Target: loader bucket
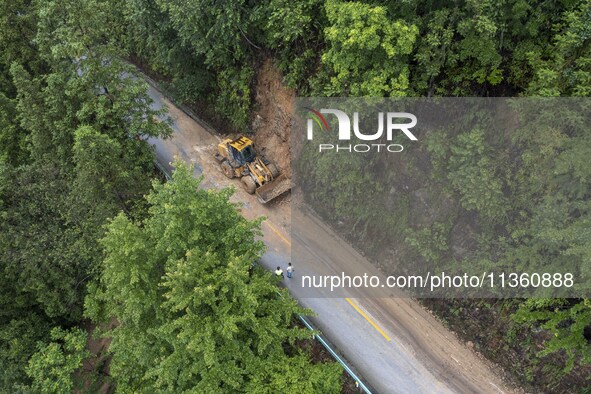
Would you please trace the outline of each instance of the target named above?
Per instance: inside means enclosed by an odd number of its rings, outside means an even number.
[[[286,174],[281,174],[271,182],[267,183],[256,189],[255,195],[257,195],[259,202],[264,204],[270,201],[291,189],[291,180],[284,175]]]

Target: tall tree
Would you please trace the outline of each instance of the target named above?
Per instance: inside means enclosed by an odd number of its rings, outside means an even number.
[[[29,0],[1,0],[0,6],[0,91],[13,98],[15,91],[10,79],[9,69],[14,62],[22,65],[27,68],[29,72],[35,73],[41,73],[45,69],[45,65],[43,61],[39,56],[38,49],[35,40],[37,30],[38,16],[38,2]]]
[[[328,47],[321,59],[328,70],[328,82],[321,92],[330,96],[404,96],[409,86],[408,56],[412,51],[418,30],[415,26],[389,16],[386,7],[369,5],[359,2],[341,2],[337,0],[328,0],[325,5],[328,20],[330,24],[325,30]]]
[[[262,242],[258,241],[260,221],[246,221],[228,200],[231,190],[209,191],[200,189],[189,168],[178,163],[172,181],[164,185],[154,183],[154,190],[147,198],[151,206],[148,219],[135,224],[122,214],[111,222],[103,243],[106,255],[100,280],[86,299],[86,314],[97,322],[117,321],[117,326],[104,334],[113,338],[109,350],[113,354],[111,372],[120,390],[209,391],[280,392],[337,391],[340,385],[340,368],[332,364],[311,365],[307,355],[294,346],[296,340],[310,337],[310,332],[293,325],[295,316],[306,312],[283,290],[278,289],[270,273],[252,267],[264,249]]]
[[[245,127],[248,121],[251,102],[251,85],[254,74],[252,63],[251,49],[258,47],[248,35],[253,25],[252,6],[243,0],[237,1],[223,1],[201,0],[188,3],[179,0],[169,1],[156,0],[162,10],[167,12],[171,21],[183,43],[190,48],[197,57],[202,58],[205,66],[216,76],[209,99],[220,113],[224,115],[238,128]]]
[[[545,348],[537,354],[542,357],[555,352],[564,352],[567,356],[564,372],[570,372],[577,364],[586,365],[591,364],[591,345],[589,339],[591,335],[591,300],[587,299],[581,300],[549,299],[529,299],[522,304],[519,310],[513,317],[517,322],[532,326],[539,325],[551,333],[551,338],[545,343]]]
[[[571,96],[588,97],[591,93],[591,44],[589,27],[591,23],[591,5],[587,2],[581,2],[562,14],[560,19],[553,28],[554,34],[547,46],[544,50],[532,51],[527,52],[527,59],[533,70],[533,77],[527,87],[527,94],[538,96]]]
[[[48,394],[65,394],[70,393],[75,389],[74,373],[82,367],[82,361],[90,355],[86,347],[87,333],[80,329],[75,328],[70,330],[65,330],[56,327],[51,330],[50,336],[51,342],[47,343],[38,342],[38,350],[31,356],[26,372],[32,380],[32,384],[24,389],[26,391],[30,390],[34,392]]]
[[[106,220],[122,209],[128,211],[149,190],[153,167],[153,153],[144,136],[165,136],[170,132],[167,124],[156,119],[162,112],[152,110],[145,82],[132,76],[132,68],[123,62],[115,34],[120,24],[118,8],[109,6],[106,2],[89,0],[80,2],[18,2],[6,10],[7,29],[22,28],[25,39],[31,43],[26,52],[12,53],[8,46],[2,54],[13,62],[0,67],[4,77],[10,79],[12,91],[0,95],[1,156],[0,173],[0,269],[3,279],[0,284],[0,334],[3,365],[11,365],[0,373],[0,391],[15,391],[18,385],[31,383],[24,372],[27,360],[35,351],[34,342],[48,340],[51,326],[71,326],[80,322],[86,283],[96,273],[103,254],[97,240],[102,237]],[[0,39],[15,32],[6,30]]]

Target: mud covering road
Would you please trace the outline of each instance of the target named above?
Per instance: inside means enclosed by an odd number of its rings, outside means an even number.
[[[167,107],[174,131],[173,136],[168,140],[150,139],[155,148],[158,161],[166,168],[171,169],[170,163],[177,159],[195,165],[195,176],[203,176],[203,188],[235,186],[236,192],[232,200],[241,205],[244,216],[250,219],[262,216],[268,218],[263,224],[264,241],[269,249],[261,261],[269,269],[279,266],[285,268],[291,257],[290,253],[292,242],[298,242],[308,246],[310,255],[302,265],[297,267],[292,281],[284,280],[286,285],[303,306],[311,308],[316,315],[312,320],[377,393],[499,393],[517,392],[503,381],[499,370],[463,344],[455,336],[414,300],[405,298],[371,299],[360,292],[348,299],[338,298],[305,298],[300,286],[295,285],[298,276],[315,270],[314,265],[322,264],[336,273],[344,271],[340,264],[352,261],[363,266],[370,273],[376,269],[320,221],[291,201],[290,194],[266,205],[260,205],[255,197],[243,191],[238,181],[225,178],[213,156],[219,139],[164,98],[160,92],[151,86],[149,92],[156,108]],[[297,228],[306,230],[291,235],[291,218],[298,221]]]

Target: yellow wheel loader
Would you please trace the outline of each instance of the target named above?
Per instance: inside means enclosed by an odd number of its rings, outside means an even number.
[[[226,139],[219,143],[218,147],[218,151],[215,156],[225,176],[231,179],[236,178],[240,179],[245,190],[250,194],[256,194],[260,202],[264,204],[268,202],[291,189],[290,180],[284,174],[280,174],[276,166],[265,158],[257,155],[255,150],[253,141],[246,137],[242,136],[234,140],[230,139]]]

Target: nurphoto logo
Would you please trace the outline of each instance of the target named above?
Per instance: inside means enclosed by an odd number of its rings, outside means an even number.
[[[355,137],[362,141],[376,141],[383,137],[385,129],[386,141],[391,142],[396,132],[402,132],[409,140],[414,141],[418,140],[414,134],[409,130],[417,125],[417,117],[411,113],[401,112],[379,112],[377,117],[378,121],[377,131],[367,134],[361,131],[359,125],[359,112],[353,112],[353,132]],[[315,124],[318,129],[328,132],[332,131],[329,124],[323,114],[330,114],[336,116],[338,123],[338,137],[339,141],[350,141],[352,137],[351,128],[351,122],[349,116],[343,111],[336,109],[321,109],[318,111],[312,108],[306,107],[311,115],[307,120],[307,140],[313,140]],[[331,151],[336,152],[342,152],[340,151],[363,153],[373,151],[382,152],[402,152],[404,148],[401,144],[389,143],[380,143],[342,144],[320,143],[318,151],[323,152]],[[386,125],[384,126],[384,117]]]

